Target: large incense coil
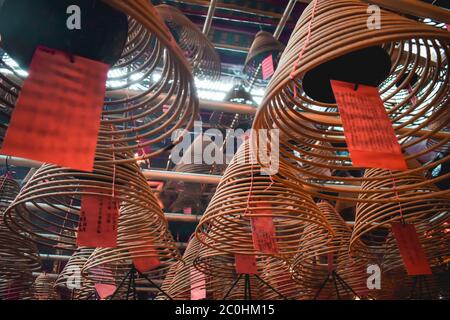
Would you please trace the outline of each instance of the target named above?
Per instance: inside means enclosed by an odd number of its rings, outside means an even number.
[[[100,135],[105,136],[108,144],[100,147],[100,152],[115,153],[130,151],[124,159],[103,159],[99,161],[121,163],[147,159],[164,152],[177,141],[171,141],[171,136],[177,130],[189,130],[198,114],[198,99],[195,92],[194,80],[191,73],[189,64],[159,15],[150,2],[146,0],[130,1],[114,1],[103,1],[128,16],[128,37],[121,57],[109,71],[106,86],[107,90],[102,117],[102,124],[108,127],[114,125],[121,138],[116,140],[115,134],[107,130],[101,130]],[[5,58],[0,47],[0,67],[8,71],[8,76],[0,72],[0,111],[8,119],[17,99],[25,77],[24,71],[14,67],[11,61]]]
[[[55,287],[58,288],[67,289],[72,291],[72,297],[76,300],[84,300],[94,293],[94,284],[90,281],[86,279],[81,276],[81,271],[88,258],[92,254],[95,249],[87,247],[80,247],[72,255],[67,263],[64,268],[58,276],[55,282]]]
[[[211,201],[196,230],[196,234],[200,241],[216,250],[231,253],[258,255],[266,255],[254,249],[251,227],[251,217],[272,217],[275,231],[274,239],[277,243],[279,257],[286,258],[292,256],[298,252],[298,242],[305,232],[305,226],[312,224],[320,227],[328,237],[329,226],[327,221],[309,195],[298,185],[285,185],[278,175],[271,177],[261,173],[261,167],[256,164],[252,164],[254,155],[250,147],[251,143],[247,140],[240,147],[224,174],[214,196]]]
[[[270,55],[272,55],[273,62],[277,64],[280,57],[285,47],[281,42],[274,38],[272,34],[264,31],[259,31],[255,36],[254,40],[249,50],[244,66],[243,73],[247,75],[246,81],[251,83],[264,82],[263,77],[262,69],[261,65],[263,60]],[[275,64],[274,69],[277,69]]]
[[[60,300],[60,295],[55,291],[54,285],[55,279],[46,273],[42,273],[38,275],[33,284],[32,291],[33,289],[33,300]]]
[[[369,190],[373,193],[360,193],[359,198],[363,200],[367,199],[402,198],[408,198],[409,194],[414,194],[417,199],[399,203],[394,201],[389,203],[377,204],[363,202],[357,203],[355,223],[350,243],[350,248],[355,254],[359,254],[359,249],[353,245],[361,241],[371,248],[381,254],[385,269],[390,270],[400,267],[402,263],[395,240],[390,232],[391,223],[402,222],[414,224],[422,246],[432,266],[441,264],[449,256],[450,240],[448,231],[450,199],[445,196],[438,196],[435,192],[437,188],[431,185],[427,185],[425,177],[415,174],[410,174],[399,179],[393,178],[395,172],[378,169],[368,169],[365,173],[366,177],[376,176],[385,178],[377,180],[365,182],[362,186],[364,190]],[[410,189],[409,185],[420,185],[424,186]],[[427,197],[428,193],[434,197]]]
[[[217,80],[220,76],[221,68],[220,58],[213,45],[210,41],[193,22],[186,17],[178,8],[164,4],[162,4],[155,7],[155,8],[167,25],[177,41],[178,44],[192,66],[193,72],[196,76],[213,80]]]
[[[124,159],[129,156],[129,152],[124,152],[109,154],[97,151],[93,172],[80,172],[47,164],[41,166],[23,188],[4,216],[5,225],[19,235],[25,232],[32,241],[44,245],[63,250],[72,251],[76,250],[76,235],[80,214],[80,203],[83,195],[94,195],[98,196],[113,195],[121,206],[127,206],[135,210],[136,219],[143,219],[152,225],[154,235],[166,228],[165,218],[161,210],[136,162],[119,164],[106,163],[110,159]],[[105,141],[100,137],[98,145],[105,145]],[[106,160],[101,163],[100,159]]]
[[[368,29],[367,24],[369,16],[366,4],[356,0],[346,0],[336,1],[312,1],[298,22],[257,114],[254,124],[254,129],[280,128],[280,161],[286,165],[280,169],[282,174],[295,178],[309,173],[299,163],[306,163],[311,166],[326,167],[335,171],[362,170],[352,165],[348,154],[338,110],[335,103],[326,103],[314,100],[305,93],[304,82],[305,75],[335,58],[369,47],[382,46],[389,55],[391,62],[390,74],[379,86],[381,96],[402,148],[406,149],[424,140],[437,138],[440,142],[427,149],[405,156],[408,160],[417,158],[424,154],[438,149],[449,141],[449,135],[439,131],[444,128],[442,123],[431,129],[429,125],[437,119],[448,119],[448,43],[450,36],[449,32],[402,17],[390,11],[381,10],[381,29]],[[306,179],[301,182],[311,187],[310,193],[315,196],[337,200],[336,193],[341,192],[340,200],[358,201],[355,195],[363,191],[358,185],[365,181],[374,181],[383,177],[374,176],[369,179],[358,175],[346,177],[315,174],[314,179]],[[396,179],[411,173],[426,172],[449,159],[448,155],[417,168],[395,173]],[[305,46],[308,30],[314,8],[315,14],[311,26],[311,36],[299,62],[299,54]],[[308,162],[297,154],[320,157],[326,162]],[[422,184],[432,184],[448,178],[449,174],[430,179]],[[316,151],[312,155],[308,150],[313,147],[308,139],[324,143],[329,142],[331,146],[325,144],[315,145]],[[364,199],[364,201],[386,203],[393,199]],[[332,156],[318,153],[319,149],[331,152]],[[412,83],[413,74],[417,74],[418,82]],[[444,194],[449,192],[436,190],[432,193]],[[405,139],[414,136],[419,136],[416,140]],[[408,187],[413,190],[415,184]],[[330,186],[333,182],[338,186]],[[355,184],[356,186],[341,186]],[[414,52],[421,52],[420,56]]]
[[[21,236],[17,235],[9,230],[5,225],[3,221],[3,214],[8,205],[12,202],[19,192],[19,184],[8,175],[5,175],[0,178],[0,271],[0,299],[5,300],[16,300],[29,299],[31,294],[30,289],[34,280],[31,272],[40,271],[41,264],[38,249],[34,243]]]
[[[374,258],[367,248],[362,242],[355,243],[363,254],[356,259],[350,256],[348,248],[352,232],[351,228],[347,224],[331,204],[327,202],[319,202],[318,206],[328,220],[334,232],[334,236],[331,242],[325,244],[324,239],[319,243],[320,230],[310,227],[306,228],[311,232],[300,241],[299,246],[306,249],[295,257],[292,264],[293,277],[297,282],[303,286],[306,295],[312,298],[323,283],[332,269],[360,296],[366,295],[367,287],[366,283],[367,277],[366,269],[369,261],[373,261]],[[339,297],[331,280],[322,290],[321,294],[332,299],[354,299],[354,294],[349,290],[340,288]],[[332,258],[332,262],[328,260]]]

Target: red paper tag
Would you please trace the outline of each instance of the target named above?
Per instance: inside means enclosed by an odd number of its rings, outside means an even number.
[[[29,76],[25,81],[14,110],[1,153],[26,158],[84,171],[92,171],[93,167],[101,114],[105,95],[108,65],[81,57],[75,56],[73,64],[70,60],[68,54],[56,50],[39,47],[34,54],[29,71]]]
[[[117,247],[117,231],[119,212],[119,204],[118,200],[113,198],[109,195],[102,196],[96,195],[83,195],[81,199],[81,203],[80,218],[77,236],[77,246],[96,247]],[[97,192],[97,190],[92,190],[93,192]]]
[[[134,247],[127,248],[132,258],[134,266],[139,272],[143,273],[154,269],[161,265],[161,262],[158,256],[158,252],[150,241],[145,245],[139,246],[139,248],[132,248]]]
[[[252,238],[253,240],[254,249],[263,253],[274,254],[278,254],[278,248],[275,237],[275,228],[272,217],[251,217]],[[252,209],[252,213],[257,214],[272,214],[272,211],[269,209]],[[257,204],[256,207],[265,207],[270,206],[270,204]]]
[[[96,283],[95,285],[95,289],[97,292],[101,300],[104,300],[110,296],[113,295],[117,288],[115,285],[111,285],[107,284]]]
[[[448,24],[446,24],[446,27],[449,32],[450,30],[450,25]]]
[[[331,82],[333,90],[339,110],[350,155],[354,166],[373,168],[381,168],[391,170],[407,170],[407,165],[390,120],[386,112],[377,88],[363,85],[359,85],[356,91],[355,84],[332,80]]]
[[[262,62],[262,74],[263,80],[265,80],[272,76],[274,73],[274,68],[272,54],[271,54],[265,58]]]
[[[432,274],[432,272],[427,258],[420,243],[415,227],[411,224],[392,223],[392,231],[396,240],[397,244],[405,266],[409,276],[419,275],[428,275]]]
[[[183,212],[184,214],[188,214],[191,215],[192,213],[192,208],[190,207],[185,207],[184,209],[183,207]]]
[[[164,113],[168,112],[171,106],[169,105],[163,105],[163,111]]]
[[[236,273],[241,274],[247,274],[251,275],[258,274],[256,259],[257,258],[253,255],[249,255],[235,254],[235,269]]]
[[[201,300],[206,299],[206,279],[205,275],[194,267],[191,267],[190,270],[191,295],[191,300]]]
[[[334,259],[334,255],[333,253],[329,253],[327,254],[328,272],[332,273],[331,272],[335,270]]]

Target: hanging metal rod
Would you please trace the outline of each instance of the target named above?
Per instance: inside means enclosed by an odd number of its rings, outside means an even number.
[[[208,11],[206,19],[204,24],[203,31],[202,31],[204,35],[208,36],[211,26],[217,3],[217,0],[211,0]]]
[[[289,2],[286,7],[284,12],[276,29],[274,33],[274,38],[278,40],[290,16],[297,1],[298,0],[289,0]]]

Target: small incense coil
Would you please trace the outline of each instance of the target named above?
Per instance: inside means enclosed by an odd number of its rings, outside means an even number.
[[[220,58],[213,45],[210,41],[193,22],[186,17],[178,8],[166,4],[162,4],[155,7],[155,8],[168,26],[181,49],[190,63],[192,67],[194,75],[214,81],[220,77],[221,71],[221,67]]]
[[[308,296],[303,292],[304,288],[300,284],[293,280],[291,275],[290,264],[286,261],[281,260],[273,257],[266,257],[261,260],[262,269],[261,278],[274,288],[289,300],[301,300]],[[264,294],[263,294],[266,299],[271,300],[280,299],[280,295],[266,286],[263,286]]]
[[[16,300],[29,299],[31,294],[29,290],[34,280],[32,276],[32,272],[39,271],[41,267],[41,263],[38,249],[35,244],[27,239],[12,232],[6,227],[3,221],[3,215],[5,210],[18,194],[20,189],[16,181],[7,175],[0,176],[0,272],[0,298],[3,300]]]
[[[172,265],[181,259],[177,246],[170,233],[169,233],[166,220],[162,220],[164,223],[162,228],[158,228],[158,221],[154,221],[154,215],[158,216],[163,214],[159,207],[156,215],[153,208],[149,208],[145,209],[138,205],[134,205],[123,206],[120,213],[118,232],[118,246],[115,248],[97,248],[84,264],[82,271],[82,275],[93,282],[119,285],[121,281],[132,268],[134,261],[144,262],[150,260],[159,259],[159,264],[152,269],[141,273],[153,280],[158,280],[162,281]],[[111,276],[106,278],[102,276],[105,270],[110,270]]]
[[[448,231],[450,201],[448,197],[439,196],[435,193],[437,188],[428,184],[426,179],[418,174],[410,174],[400,179],[393,178],[395,172],[378,169],[367,169],[364,175],[369,178],[375,176],[384,178],[362,184],[363,190],[370,190],[370,193],[360,193],[359,198],[363,200],[367,199],[391,199],[391,201],[383,204],[374,204],[363,202],[357,204],[355,222],[350,243],[350,248],[356,256],[360,250],[354,245],[361,241],[369,247],[384,256],[384,269],[391,270],[400,267],[402,263],[395,240],[390,232],[391,224],[397,222],[402,222],[414,224],[421,244],[432,266],[440,265],[450,254],[450,237]],[[397,197],[402,198],[408,198],[410,194],[414,194],[417,199],[399,203],[395,201]],[[421,185],[423,186],[410,189],[410,185]],[[430,198],[425,195],[436,195]]]
[[[272,34],[264,31],[259,31],[255,36],[254,40],[251,46],[245,61],[244,66],[243,73],[248,77],[246,79],[247,85],[256,83],[263,84],[268,81],[263,80],[263,76],[262,69],[261,65],[264,59],[271,55],[274,63],[274,70],[278,62],[285,47],[281,42],[274,38]]]
[[[238,281],[239,274],[237,274],[236,269],[235,256],[232,254],[215,250],[199,241],[198,243],[200,246],[198,253],[193,262],[194,267],[206,276],[208,288],[211,296],[213,300],[222,300],[226,298],[228,300],[241,300],[245,299],[244,286],[245,288],[244,275],[242,275],[241,279]],[[265,299],[263,292],[263,284],[256,279],[254,275],[250,275],[250,287],[252,295],[252,300],[260,300]],[[257,257],[257,263],[258,273],[261,273],[261,266],[258,262],[259,257]]]
[[[278,68],[269,85],[254,122],[254,130],[280,128],[280,164],[280,173],[295,180],[300,175],[312,173],[298,164],[307,162],[298,155],[310,155],[325,160],[306,163],[311,166],[326,167],[333,171],[347,171],[360,172],[363,168],[352,166],[337,107],[333,100],[314,98],[305,92],[308,81],[312,89],[332,95],[329,81],[322,86],[315,86],[313,73],[339,57],[346,57],[373,49],[378,53],[383,52],[383,63],[390,62],[392,68],[387,68],[388,76],[378,85],[387,113],[391,120],[401,146],[405,150],[426,139],[439,139],[438,143],[425,150],[407,155],[406,160],[415,159],[426,153],[437,150],[449,141],[450,136],[442,130],[446,123],[441,123],[431,130],[425,131],[436,119],[448,118],[449,93],[448,78],[449,33],[385,10],[381,10],[382,29],[367,28],[368,17],[367,4],[357,0],[314,1],[305,9],[294,30],[288,45],[281,58]],[[380,180],[382,176],[363,177],[359,175],[349,176],[315,174],[313,179],[305,179],[300,182],[310,187],[309,193],[315,197],[337,200],[360,201],[355,195],[365,191],[359,186],[364,182]],[[448,155],[422,166],[395,173],[395,178],[400,179],[414,173],[426,172],[449,160]],[[367,63],[363,69],[355,66],[346,69],[346,73],[362,71],[364,75],[374,77],[378,64]],[[430,185],[449,178],[447,174],[420,183]],[[371,199],[365,198],[366,202],[386,203],[393,200],[387,198]],[[448,190],[435,190],[426,196],[432,198],[434,193],[448,195]],[[419,77],[416,83],[412,83],[413,73]],[[312,146],[310,139],[323,144]],[[366,70],[370,67],[375,70],[372,74]],[[412,183],[410,190],[420,186]],[[311,20],[311,35],[307,36]],[[406,139],[415,136],[420,138],[415,140]],[[317,148],[313,154],[307,150]],[[322,154],[318,150],[331,152]],[[348,58],[350,64],[355,60]]]
[[[182,264],[183,266],[183,262],[186,264],[185,255],[185,253],[182,258],[184,262],[179,261],[172,264],[164,279],[162,283],[161,288],[164,292],[168,292],[170,287],[173,283],[173,280],[178,269]],[[160,293],[156,296],[155,300],[168,300],[168,297]],[[171,296],[173,299],[172,295]]]
[[[77,300],[84,300],[83,296],[86,300],[89,295],[91,295],[94,291],[93,283],[86,279],[81,276],[81,271],[84,265],[88,259],[95,249],[86,247],[80,247],[73,254],[67,263],[64,268],[58,276],[55,282],[55,287],[58,289],[66,289],[72,291],[72,297]]]
[[[167,293],[175,300],[191,300],[191,289],[202,289],[206,290],[206,299],[211,299],[219,288],[222,293],[222,288],[220,288],[222,281],[221,277],[215,277],[197,272],[193,278],[194,259],[198,256],[201,246],[201,244],[196,237],[192,237],[188,244],[183,256],[183,260],[184,264],[179,263],[170,278],[170,285],[167,286]],[[168,281],[167,277],[164,281]],[[170,273],[168,275],[169,278]]]
[[[204,195],[209,194],[214,192],[216,186],[205,184],[181,182],[176,181],[167,182],[164,188],[164,202],[166,207],[172,212],[176,212],[183,211],[184,208],[191,208],[194,213],[199,212],[205,207],[210,197]],[[204,135],[199,135],[183,153],[182,158],[175,158],[173,153],[170,160],[176,164],[172,171],[179,172],[185,172],[197,174],[211,174],[218,171],[221,173],[225,166],[221,164],[212,163],[208,164],[204,163],[200,164],[197,158],[200,154],[204,156],[206,148],[212,143],[212,139]],[[226,156],[223,154],[221,160]],[[191,139],[187,137],[185,139]]]
[[[33,300],[60,300],[60,296],[56,291],[54,287],[55,279],[52,279],[49,275],[45,273],[41,273],[35,280],[32,287],[33,295]]]
[[[292,265],[293,278],[304,287],[305,294],[311,298],[314,296],[329,274],[334,271],[344,280],[351,289],[361,296],[365,295],[367,290],[366,282],[367,278],[366,269],[369,261],[374,259],[366,246],[360,242],[358,244],[360,251],[364,253],[357,260],[349,255],[348,247],[352,232],[350,228],[331,204],[327,202],[318,202],[318,206],[328,220],[334,232],[334,236],[331,242],[326,243],[324,238],[320,239],[320,230],[312,227],[306,227],[309,232],[300,242],[299,245],[304,250],[294,258]],[[352,291],[346,288],[344,290],[339,284],[339,296],[331,280],[326,286],[322,288],[321,294],[332,299],[353,299],[355,296]],[[328,260],[332,258],[332,262]]]
[[[279,176],[270,176],[261,174],[260,166],[252,163],[253,155],[249,141],[245,141],[241,146],[225,172],[218,187],[211,201],[196,230],[196,234],[199,240],[217,250],[233,254],[268,255],[255,250],[252,237],[251,224],[251,218],[262,217],[272,217],[275,233],[274,237],[278,252],[277,256],[285,259],[297,253],[299,249],[297,245],[299,240],[305,232],[305,226],[312,224],[316,225],[328,235],[329,225],[325,218],[310,197],[299,185],[294,184],[286,185]]]
[[[146,219],[152,223],[153,232],[157,234],[166,228],[166,221],[161,210],[136,162],[119,164],[106,164],[107,160],[128,158],[129,154],[125,152],[108,154],[97,151],[93,172],[80,172],[47,164],[41,166],[23,188],[15,200],[5,213],[4,218],[6,226],[19,235],[25,236],[36,243],[67,251],[76,251],[76,232],[78,228],[82,195],[92,195],[99,196],[112,195],[120,204],[136,211],[136,219]],[[104,145],[105,141],[100,137],[98,145]],[[100,159],[105,160],[101,165]]]
[[[145,160],[167,151],[179,141],[171,141],[172,134],[179,130],[189,130],[197,117],[199,104],[189,64],[159,15],[150,2],[146,0],[123,1],[119,0],[109,0],[104,2],[128,16],[128,36],[122,55],[109,72],[106,87],[107,91],[102,116],[102,124],[108,127],[114,125],[121,138],[117,139],[115,133],[101,129],[100,134],[104,136],[108,143],[99,147],[100,152],[117,154],[127,150],[127,157],[120,159],[101,159],[97,161],[109,163],[121,163]],[[8,70],[12,75],[0,74],[0,112],[8,117],[14,107],[25,78],[24,71],[11,67],[11,60],[5,58],[0,47],[0,68]]]
[[[383,300],[405,300],[409,299],[416,300],[448,300],[450,297],[450,275],[448,267],[440,267],[432,268],[433,274],[418,277],[410,276],[403,270],[395,270],[382,273],[381,284],[381,290],[373,290],[376,299]]]

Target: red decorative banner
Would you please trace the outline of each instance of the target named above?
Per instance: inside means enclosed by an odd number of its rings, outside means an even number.
[[[236,273],[241,274],[247,274],[251,275],[258,274],[256,258],[254,255],[235,254],[235,269]]]
[[[191,300],[201,300],[206,299],[206,279],[205,275],[194,267],[191,267],[190,270],[191,295]]]
[[[272,54],[271,54],[265,58],[262,62],[262,74],[263,80],[266,80],[271,77],[274,73],[274,66],[273,61]]]
[[[377,88],[375,87],[360,85],[356,88],[355,84],[332,80],[331,82],[333,90],[338,106],[351,159],[354,166],[373,168],[381,168],[391,170],[407,170],[407,165],[390,120],[386,112]]]
[[[267,217],[251,217],[251,221],[252,237],[253,241],[254,249],[263,253],[272,254],[278,254],[278,248],[277,243],[275,237],[275,228],[272,216]],[[252,214],[264,214],[271,215],[272,213],[272,209],[252,209]],[[267,207],[271,204],[266,204],[256,204],[255,207]]]
[[[115,285],[104,284],[100,283],[96,283],[95,285],[95,289],[97,292],[101,300],[104,300],[110,296],[113,295],[117,288]]]
[[[405,266],[409,276],[420,275],[430,275],[432,272],[427,258],[420,243],[415,227],[411,224],[396,223],[392,223],[392,230]]]
[[[81,57],[75,56],[72,63],[68,54],[56,50],[39,47],[34,54],[29,71],[29,76],[25,81],[13,112],[10,124],[8,128],[1,153],[35,160],[84,171],[92,171],[105,93],[108,65]]]
[[[141,245],[133,246],[129,247],[128,250],[132,258],[134,266],[139,272],[143,273],[154,269],[160,266],[161,264],[158,253],[154,246],[152,242],[148,241],[145,245]]]
[[[117,232],[119,213],[119,201],[113,198],[109,195],[99,196],[101,195],[83,195],[81,199],[81,203],[80,218],[77,236],[77,246],[96,247],[117,247]],[[99,192],[96,190],[89,190],[92,192]]]

